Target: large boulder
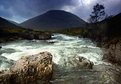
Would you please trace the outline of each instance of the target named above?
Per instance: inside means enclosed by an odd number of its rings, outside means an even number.
[[[11,67],[9,72],[5,74],[6,73],[2,73],[2,75],[0,75],[0,79],[2,77],[3,79],[4,80],[0,80],[0,84],[2,83],[4,84],[4,83],[5,81],[4,81],[5,79],[9,81],[6,81],[7,82],[10,81],[9,83],[5,83],[6,84],[44,84],[45,82],[49,82],[50,78],[51,79],[53,71],[52,56],[49,52],[42,52],[38,54],[25,57],[24,57],[20,59]],[[7,76],[7,79],[6,78]]]

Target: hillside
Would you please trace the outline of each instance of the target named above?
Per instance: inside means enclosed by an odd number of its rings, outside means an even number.
[[[121,13],[117,15],[110,18],[104,20],[100,22],[92,24],[89,24],[87,29],[88,33],[87,31],[87,36],[95,39],[97,37],[101,37],[98,39],[103,39],[104,41],[104,37],[106,39],[107,37],[107,40],[110,40],[116,37],[121,37],[121,22],[120,24],[121,20]]]
[[[20,39],[30,39],[28,40],[35,39],[47,39],[51,38],[51,35],[47,32],[37,31],[29,29],[26,29],[19,26],[15,26],[17,25],[11,23],[11,22],[1,17],[0,18],[0,42],[4,42],[9,41]]]
[[[86,23],[86,22],[81,19],[75,15],[68,12],[67,12],[60,10],[52,10],[50,11],[49,11],[43,14],[28,20],[20,24],[21,26],[32,29],[48,30],[58,30],[67,28],[78,27],[84,27]]]
[[[11,22],[1,17],[0,18],[0,29],[12,27],[12,28],[16,28],[17,26],[11,23],[9,23]]]

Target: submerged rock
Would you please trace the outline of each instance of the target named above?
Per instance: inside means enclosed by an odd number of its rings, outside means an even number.
[[[120,77],[121,79],[121,68],[118,66],[108,65],[100,64],[102,65],[98,65],[94,67],[94,70],[98,71],[97,77],[98,75],[97,79],[98,77],[98,80],[100,80],[98,84],[121,84]]]
[[[86,68],[92,69],[94,64],[94,63],[87,59],[83,57],[79,57],[79,62],[81,62],[82,66],[84,66]]]
[[[1,74],[0,75],[0,84],[43,84],[49,82],[50,78],[51,80],[53,68],[52,59],[52,55],[48,52],[42,52],[40,53],[35,55],[27,56],[29,57],[24,57],[18,60],[10,69],[10,70]]]
[[[76,67],[80,69],[92,69],[94,64],[92,64],[94,63],[89,60],[83,57],[75,57],[77,58],[73,57],[75,58],[70,58],[69,61],[69,66]]]

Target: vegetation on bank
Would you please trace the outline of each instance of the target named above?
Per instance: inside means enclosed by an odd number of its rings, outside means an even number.
[[[81,33],[84,37],[84,33],[85,35],[87,30],[85,28],[81,28],[77,27],[79,28],[71,28],[59,30],[51,31],[53,33],[58,33],[70,35],[75,36],[79,36]]]
[[[16,40],[21,39],[29,39],[27,40],[38,39],[42,40],[45,39],[50,39],[51,38],[51,34],[52,33],[48,32],[43,31],[45,32],[36,30],[22,28],[17,26],[18,27],[12,27],[0,28],[0,42],[4,42]]]

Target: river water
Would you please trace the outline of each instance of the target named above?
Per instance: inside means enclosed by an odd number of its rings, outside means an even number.
[[[80,57],[78,56],[84,57],[88,59],[94,63],[94,65],[104,64],[103,63],[102,58],[103,54],[102,50],[98,47],[96,47],[96,44],[91,41],[92,40],[81,38],[79,38],[75,36],[70,36],[62,34],[54,34],[51,40],[20,40],[12,42],[6,43],[1,44],[2,48],[0,50],[0,70],[6,69],[10,69],[9,68],[15,61],[19,59],[23,56],[25,56],[39,53],[40,52],[46,51],[50,52],[53,56],[53,62],[57,65],[66,69],[71,69],[69,68],[73,66],[71,65],[69,65],[69,60],[74,57]]]

